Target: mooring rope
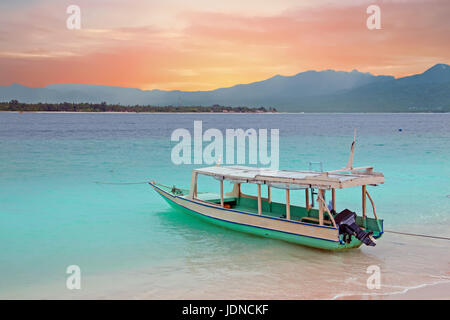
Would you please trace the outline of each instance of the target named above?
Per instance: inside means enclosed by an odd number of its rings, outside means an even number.
[[[392,233],[397,234],[405,235],[410,236],[423,237],[437,239],[446,240],[450,240],[450,238],[449,237],[435,236],[421,234],[409,233],[395,231],[389,230],[384,230],[384,232]]]
[[[150,182],[151,181],[135,182],[108,182],[94,181],[94,183],[98,184],[117,185],[130,185],[145,184],[149,184]],[[175,187],[176,186],[168,186],[160,183],[156,183],[159,185],[166,188],[171,189]],[[176,189],[189,192],[189,189],[185,189],[176,187]]]
[[[148,184],[149,182],[150,181],[140,182],[126,182],[122,183],[106,182],[95,181],[93,182],[97,184],[101,184],[118,185],[124,185],[141,184]]]

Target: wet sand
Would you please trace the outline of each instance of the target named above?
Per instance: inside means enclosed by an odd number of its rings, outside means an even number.
[[[82,290],[66,290],[64,278],[59,282],[46,285],[29,287],[22,291],[10,291],[2,298],[15,299],[164,299],[203,299],[320,300],[336,299],[371,300],[450,299],[450,259],[447,242],[427,239],[414,239],[397,235],[386,234],[383,240],[375,247],[357,249],[349,252],[333,253],[291,245],[278,241],[266,241],[267,246],[245,250],[241,248],[212,263],[197,253],[189,258],[189,263],[184,269],[166,264],[123,270],[118,273],[109,273],[85,275],[82,281]],[[371,265],[378,265],[381,270],[381,289],[367,289],[367,280],[369,276],[367,269]]]

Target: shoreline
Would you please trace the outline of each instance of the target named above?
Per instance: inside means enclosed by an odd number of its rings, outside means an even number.
[[[382,293],[373,292],[375,293],[353,294],[340,294],[335,296],[330,300],[401,300],[450,300],[450,281],[442,281],[434,283],[418,285],[419,286],[407,287],[403,288],[398,291]]]
[[[0,111],[0,113],[17,113],[21,114],[26,113],[34,113],[57,114],[113,114],[276,114],[280,112],[129,112],[109,111],[101,112],[103,111],[98,112],[80,111],[79,112],[75,111]],[[302,113],[297,113],[300,114]]]
[[[15,113],[22,114],[26,113],[51,114],[214,114],[219,115],[223,114],[227,115],[232,114],[230,115],[256,114],[260,115],[265,114],[306,114],[310,115],[331,114],[342,115],[353,114],[366,114],[370,115],[375,114],[379,115],[386,114],[406,114],[413,115],[417,114],[424,115],[446,114],[450,114],[450,112],[279,112],[281,111],[273,112],[119,112],[115,111],[95,112],[81,111],[77,112],[71,111],[0,111],[0,113]]]
[[[181,301],[186,299],[215,300],[229,299],[234,294],[230,293],[224,295],[215,291],[210,291],[206,285],[204,293],[189,293],[184,289],[177,289],[173,286],[161,291],[146,286],[151,280],[147,279],[142,287],[141,279],[131,276],[143,270],[133,268],[120,271],[120,276],[117,272],[91,275],[84,279],[86,286],[83,291],[74,292],[61,289],[61,281],[52,281],[19,288],[10,289],[6,292],[0,292],[0,299],[15,300],[28,299],[35,300],[46,299],[69,300],[78,299],[113,300],[117,299],[130,300],[152,300],[171,299]],[[340,293],[331,298],[325,290],[319,293],[313,292],[308,295],[299,297],[291,292],[283,296],[282,300],[301,300],[305,301],[312,300],[450,300],[450,280],[443,280],[435,283],[426,283],[414,286],[392,286],[393,292],[382,292]],[[238,294],[238,299],[245,300],[251,300],[255,298],[252,293],[247,292]],[[258,295],[255,299],[265,300],[279,300],[273,296]],[[116,277],[118,281],[115,285],[109,283],[111,277]],[[190,287],[194,287],[193,283],[188,281],[184,284]],[[95,286],[89,285],[95,282]]]

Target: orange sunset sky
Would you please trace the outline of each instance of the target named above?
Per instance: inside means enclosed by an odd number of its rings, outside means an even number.
[[[62,83],[98,84],[153,89],[207,90],[266,79],[277,74],[291,75],[308,70],[331,69],[349,71],[356,69],[363,72],[401,76],[422,72],[436,63],[450,63],[450,0],[337,1],[271,0],[166,0],[162,1],[144,0],[1,0],[0,8],[0,85],[10,85],[14,82],[33,87],[42,87],[49,84]],[[70,30],[66,28],[67,7],[74,4],[81,8],[81,30]],[[366,9],[372,3],[381,7],[381,30],[368,30]]]

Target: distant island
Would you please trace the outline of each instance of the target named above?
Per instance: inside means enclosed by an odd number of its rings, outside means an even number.
[[[263,107],[255,108],[250,108],[245,106],[241,107],[234,107],[217,105],[207,106],[142,106],[138,105],[132,106],[127,106],[115,104],[108,104],[104,102],[98,104],[90,103],[70,103],[66,102],[62,103],[21,103],[17,100],[12,100],[9,102],[0,102],[0,112],[10,111],[21,112],[120,112],[143,113],[151,113],[166,112],[175,113],[179,112],[184,113],[188,112],[197,113],[202,113],[206,112],[219,113],[272,113],[277,112],[275,108],[269,108],[267,109]]]

